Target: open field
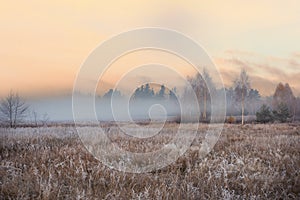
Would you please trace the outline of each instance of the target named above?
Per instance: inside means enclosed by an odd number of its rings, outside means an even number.
[[[76,133],[75,128],[71,126],[63,126],[44,128],[32,128],[0,129],[0,199],[300,199],[300,124],[258,124],[241,126],[225,124],[222,134],[214,148],[204,159],[199,159],[199,147],[204,135],[207,125],[201,125],[197,136],[190,149],[174,163],[167,167],[150,173],[133,174],[110,169],[97,160],[85,149]],[[166,131],[159,135],[145,140],[122,137],[114,127],[114,125],[106,125],[106,130],[110,130],[110,139],[123,149],[135,152],[146,152],[161,148],[169,142],[172,135],[172,130],[176,130],[177,124],[170,123],[165,126]],[[87,131],[94,127],[84,127]]]

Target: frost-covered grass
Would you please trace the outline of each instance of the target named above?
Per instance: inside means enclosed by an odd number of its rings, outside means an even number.
[[[110,169],[95,159],[83,146],[77,135],[74,127],[24,128],[19,128],[15,130],[0,129],[0,199],[290,199],[300,199],[300,124],[274,124],[258,125],[225,125],[223,132],[214,149],[203,159],[199,159],[199,146],[204,137],[203,130],[207,129],[207,125],[201,125],[198,135],[188,152],[178,159],[176,163],[162,169],[149,173],[136,174],[126,173]],[[115,125],[107,124],[104,128],[111,133],[110,138],[123,149],[135,152],[146,152],[158,149],[169,142],[179,125],[170,123],[166,125],[162,134],[144,140],[120,135]],[[95,127],[84,127],[87,131]]]

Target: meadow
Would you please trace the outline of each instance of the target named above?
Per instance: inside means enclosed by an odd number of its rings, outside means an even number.
[[[75,127],[70,125],[59,125],[48,127],[32,127],[12,129],[0,128],[0,199],[300,199],[300,123],[285,124],[247,124],[243,126],[235,124],[226,124],[218,141],[210,153],[201,159],[199,151],[207,125],[201,123],[198,133],[189,150],[174,163],[161,169],[146,173],[128,173],[111,169],[93,157],[86,149],[77,135]],[[177,129],[178,123],[166,123],[165,132],[156,136],[143,140],[130,137],[123,137],[118,131],[115,124],[105,124],[105,129],[111,132],[110,139],[122,148],[134,152],[146,152],[161,148],[169,142],[173,131]],[[84,125],[87,132],[95,127]]]

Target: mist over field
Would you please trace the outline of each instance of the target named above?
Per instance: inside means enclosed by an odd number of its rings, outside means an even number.
[[[73,120],[72,107],[72,96],[70,95],[71,96],[67,96],[48,98],[41,98],[27,101],[31,105],[31,109],[35,111],[41,115],[46,113],[49,117],[51,121],[71,121]],[[28,118],[30,119],[30,115]]]
[[[176,103],[172,103],[165,101],[146,100],[136,103],[132,103],[129,98],[120,99],[109,101],[111,100],[102,100],[96,97],[95,104],[95,109],[97,117],[99,121],[120,121],[143,120],[149,120],[150,118],[154,120],[160,120],[166,119],[169,117],[173,117],[180,116],[180,107]],[[47,113],[51,121],[60,122],[73,121],[72,100],[72,96],[62,96],[64,97],[47,98],[43,98],[36,100],[29,100],[30,108],[36,112],[42,114]],[[89,121],[91,118],[87,112],[87,107],[90,107],[89,100],[92,98],[89,96],[81,96],[82,101],[77,106],[81,108],[79,120],[85,121]],[[27,120],[31,121],[30,120],[32,116],[28,115]]]

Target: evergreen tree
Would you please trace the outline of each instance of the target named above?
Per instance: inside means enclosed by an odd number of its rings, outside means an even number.
[[[114,91],[112,90],[114,89],[109,89],[103,96],[104,99],[110,99],[111,98]]]
[[[173,89],[169,91],[169,99],[172,101],[177,101],[176,92],[176,87],[173,88]]]
[[[120,98],[121,96],[121,92],[119,90],[115,89],[116,90],[110,89],[103,95],[103,99],[109,100],[113,97],[111,96],[114,96],[114,98]]]
[[[155,96],[155,91],[154,93],[153,87],[150,92],[150,96],[153,97]]]
[[[134,93],[133,96],[134,98],[138,98],[139,97],[141,93],[141,89],[139,88],[137,88]]]
[[[288,118],[290,118],[291,117],[288,106],[284,103],[280,103],[277,108],[277,109],[273,111],[274,116],[276,120],[280,121],[282,123],[287,122]]]
[[[286,104],[289,110],[289,113],[293,115],[291,116],[295,116],[296,110],[296,99],[288,83],[287,82],[284,86],[282,83],[279,83],[277,87],[273,96],[273,100],[272,105],[273,103],[273,108],[279,107],[280,104]]]
[[[161,100],[165,98],[165,91],[166,89],[164,85],[161,85],[161,87],[159,91],[156,96],[157,96],[158,99]]]
[[[263,104],[259,110],[256,114],[256,118],[257,122],[264,123],[270,122],[273,121],[273,117],[272,113],[270,109],[267,105]]]
[[[143,94],[145,95],[143,96],[147,98],[151,97],[151,92],[150,85],[148,83],[145,85],[144,93]]]

